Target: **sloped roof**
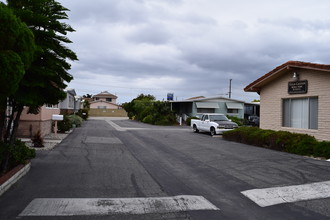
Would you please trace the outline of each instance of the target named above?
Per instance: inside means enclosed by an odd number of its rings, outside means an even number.
[[[328,65],[313,63],[297,61],[289,61],[277,67],[261,77],[254,81],[244,88],[244,91],[249,92],[259,92],[261,89],[261,87],[267,84],[284,73],[296,68],[310,69],[312,70],[325,71],[330,72],[330,65]]]
[[[188,99],[180,101],[169,101],[175,103],[191,102],[205,101],[208,100],[221,99],[229,101],[233,101],[238,102],[245,103],[245,101],[234,99],[224,97],[220,96],[209,97],[205,98],[204,96],[199,96],[201,97],[197,97],[194,99]],[[202,97],[204,98],[201,98]]]
[[[68,88],[64,90],[66,92],[72,95],[72,96],[76,96],[76,94],[75,89],[69,88]]]
[[[107,91],[103,91],[105,92],[102,92],[98,94],[93,96],[94,97],[111,98],[117,99],[118,97],[112,94]]]
[[[189,100],[194,100],[198,99],[205,98],[204,96],[196,96],[198,97],[193,97],[186,99]]]

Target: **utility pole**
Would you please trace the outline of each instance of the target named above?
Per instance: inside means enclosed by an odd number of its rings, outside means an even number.
[[[232,94],[231,89],[231,85],[232,79],[229,79],[229,91],[228,94],[230,99],[231,97],[231,92]]]

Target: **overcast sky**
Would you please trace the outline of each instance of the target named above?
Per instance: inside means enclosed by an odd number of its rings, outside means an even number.
[[[78,95],[95,94],[106,90],[118,96],[120,103],[130,101],[141,93],[154,95],[161,101],[169,92],[174,94],[175,99],[180,100],[196,96],[221,96],[228,97],[229,79],[232,79],[232,98],[247,101],[260,98],[256,93],[244,93],[243,88],[250,83],[286,61],[293,60],[330,64],[330,0],[280,0],[274,1],[254,0],[97,0],[57,0],[70,10],[67,22],[77,31],[68,36],[74,43],[68,46],[77,53],[79,61],[73,63],[70,72],[75,78],[68,86],[75,89]]]

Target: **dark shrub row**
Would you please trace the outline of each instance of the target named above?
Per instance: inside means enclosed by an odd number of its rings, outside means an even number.
[[[255,127],[240,127],[240,128],[223,133],[223,138],[227,140],[234,141],[251,145],[272,149],[274,150],[309,156],[330,158],[330,142],[320,142],[310,135],[304,134],[293,133],[285,131],[281,131],[265,130]]]
[[[186,119],[186,123],[189,127],[191,124],[191,120],[194,119],[200,119],[197,117],[189,117]]]
[[[20,164],[26,164],[28,161],[36,156],[35,150],[27,147],[24,142],[20,141],[21,140],[16,140],[12,147],[8,144],[3,142],[0,142],[0,164],[4,164],[6,157],[6,155],[10,155],[9,156],[8,170]],[[0,177],[1,175],[3,173],[0,173]]]
[[[64,115],[63,121],[59,121],[58,124],[58,130],[63,133],[70,130],[71,128],[76,127],[80,127],[82,124],[83,120],[80,116],[76,115]]]

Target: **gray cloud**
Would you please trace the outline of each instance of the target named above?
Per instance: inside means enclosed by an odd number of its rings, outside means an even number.
[[[258,98],[257,94],[242,92],[245,86],[267,72],[289,60],[297,60],[329,64],[330,56],[330,15],[326,9],[330,6],[328,1],[322,0],[316,4],[306,0],[293,0],[289,2],[282,0],[270,3],[259,0],[230,2],[222,0],[173,0],[169,1],[155,0],[99,0],[95,2],[84,0],[59,0],[63,5],[71,10],[69,23],[78,31],[69,36],[75,43],[69,46],[78,54],[80,61],[73,64],[72,72],[76,79],[69,86],[75,87],[78,93],[97,93],[103,89],[117,94],[122,102],[129,101],[140,93],[148,93],[156,95],[160,99],[164,98],[167,92],[174,92],[178,99],[201,95],[211,96],[228,93],[228,80],[233,78],[233,98],[249,101]]]

